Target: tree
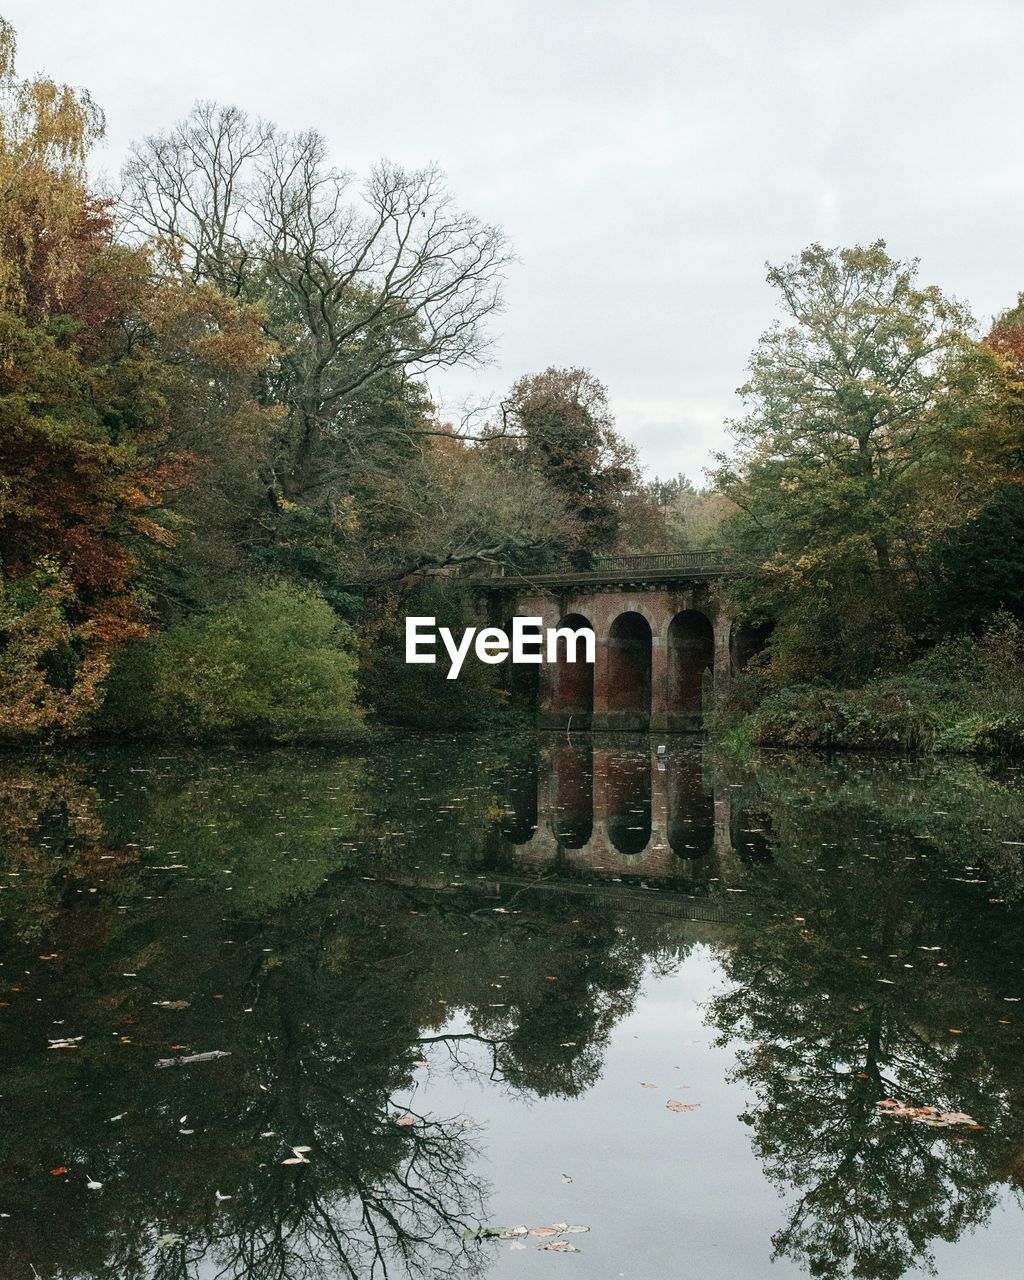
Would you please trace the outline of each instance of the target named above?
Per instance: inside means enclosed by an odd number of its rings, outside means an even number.
[[[997,373],[992,354],[969,338],[971,319],[965,307],[916,281],[917,263],[893,260],[881,242],[837,251],[814,244],[791,262],[769,269],[768,280],[779,292],[788,323],[770,328],[753,355],[750,381],[740,389],[749,409],[732,427],[738,446],[732,460],[720,455],[715,481],[745,514],[738,529],[751,546],[763,548],[764,567],[757,590],[781,623],[773,643],[778,674],[787,679],[822,673],[850,680],[906,653],[915,625],[906,610],[911,588],[919,582],[922,554],[944,528],[976,510],[991,482],[990,472],[976,457],[970,466],[957,465],[985,441],[984,423]]]
[[[537,470],[565,506],[576,526],[569,543],[569,549],[588,553],[614,550],[621,543],[627,510],[639,491],[639,471],[636,450],[616,431],[604,385],[583,368],[549,368],[542,373],[521,377],[514,385],[503,407],[505,422],[520,435],[523,455],[529,466]]]
[[[937,630],[946,633],[967,627],[978,631],[996,611],[1007,609],[1024,619],[1024,294],[1015,306],[998,317],[984,343],[996,356],[1000,372],[996,403],[987,423],[987,438],[982,459],[994,473],[994,493],[974,516],[949,530],[934,544],[929,558],[931,574],[923,596]],[[977,455],[965,460],[965,465],[979,465]]]
[[[109,207],[89,194],[83,161],[102,123],[89,97],[45,79],[18,81],[14,72],[14,34],[5,23],[0,26],[0,291],[0,567],[0,717],[7,735],[79,728],[94,707],[114,650],[146,630],[149,606],[142,580],[148,558],[175,542],[173,523],[160,508],[166,495],[181,486],[199,458],[183,447],[187,430],[255,429],[263,414],[250,395],[253,375],[266,358],[266,343],[243,308],[205,287],[160,285],[144,252],[115,244]]]
[[[268,398],[288,412],[276,451],[265,463],[271,498],[321,508],[338,466],[359,435],[352,418],[365,390],[387,376],[409,377],[437,367],[483,359],[488,343],[484,322],[499,308],[501,275],[511,256],[503,232],[455,208],[436,167],[407,171],[382,162],[357,193],[350,175],[330,166],[326,140],[314,130],[289,135],[236,109],[203,101],[172,131],[137,143],[123,173],[122,217],[129,232],[158,244],[167,270],[265,308],[264,327],[281,351],[265,387]]]

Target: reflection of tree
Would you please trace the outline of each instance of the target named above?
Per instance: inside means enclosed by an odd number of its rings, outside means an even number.
[[[596,1079],[609,1029],[633,999],[646,948],[621,936],[609,914],[593,907],[572,915],[526,893],[497,907],[470,884],[438,891],[436,870],[457,836],[466,859],[486,837],[487,789],[451,772],[439,792],[436,749],[427,769],[406,756],[383,766],[431,804],[381,804],[375,772],[314,756],[204,757],[199,753],[131,775],[121,757],[89,771],[18,773],[22,818],[6,870],[21,870],[18,906],[45,891],[46,910],[26,936],[1,944],[2,974],[25,974],[5,996],[5,1037],[0,1043],[0,1092],[8,1102],[0,1228],[12,1270],[75,1278],[224,1276],[313,1280],[382,1274],[465,1275],[477,1268],[477,1249],[461,1238],[483,1215],[483,1188],[473,1176],[471,1133],[463,1120],[417,1113],[415,1084],[423,1055],[439,1065],[447,1055],[438,1042],[460,1022],[494,1049],[490,1067],[510,1088],[572,1095]],[[157,1071],[156,1058],[217,1048],[231,1053],[219,1061]],[[56,1035],[83,1036],[76,1051],[50,1052],[46,1041]],[[389,881],[371,878],[367,857],[382,850]],[[309,1146],[308,1163],[284,1165],[295,1146]],[[101,1194],[84,1190],[85,1174],[105,1184]],[[73,810],[73,825],[46,815]],[[48,1173],[66,1164],[69,1178]]]
[[[776,1251],[802,1261],[813,1275],[896,1280],[908,1267],[926,1263],[933,1240],[952,1240],[986,1219],[1024,1144],[1024,1063],[1021,1028],[1009,1025],[1003,996],[1021,973],[1021,926],[989,900],[992,889],[953,878],[966,851],[904,832],[905,812],[870,803],[872,791],[854,779],[828,778],[810,770],[764,777],[778,839],[773,870],[751,870],[747,896],[752,926],[724,961],[733,985],[713,1002],[710,1013],[724,1040],[739,1040],[737,1075],[753,1089],[754,1101],[745,1116],[770,1179],[797,1191],[787,1224],[775,1237]],[[880,1116],[876,1104],[886,1097],[970,1113],[986,1128],[937,1130]]]

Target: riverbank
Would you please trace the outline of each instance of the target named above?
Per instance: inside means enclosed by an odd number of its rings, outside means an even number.
[[[857,688],[837,688],[808,683],[771,690],[756,673],[738,677],[712,717],[712,737],[730,750],[764,747],[861,751],[884,754],[1024,755],[1024,648],[1019,627],[1009,619],[976,639],[965,637],[939,645],[902,670],[880,676]]]

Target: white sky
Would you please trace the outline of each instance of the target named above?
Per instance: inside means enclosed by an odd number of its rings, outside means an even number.
[[[129,139],[171,125],[201,96],[234,103],[291,128],[315,126],[331,140],[338,165],[362,172],[380,155],[410,166],[439,161],[460,204],[508,230],[521,261],[510,273],[506,311],[496,322],[495,364],[481,372],[449,372],[431,381],[438,399],[502,393],[517,376],[552,365],[584,364],[608,385],[621,429],[638,444],[649,473],[700,475],[711,451],[721,446],[750,351],[775,312],[763,265],[788,258],[814,239],[844,245],[884,237],[896,255],[921,257],[923,278],[969,302],[982,321],[1012,302],[1024,285],[1024,92],[1024,4],[1013,0],[480,0],[0,0],[0,10],[19,29],[21,74],[39,71],[89,88],[108,115],[108,133],[97,167],[116,174]]]

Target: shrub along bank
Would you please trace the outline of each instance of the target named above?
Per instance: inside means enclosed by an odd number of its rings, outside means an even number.
[[[757,746],[911,753],[924,751],[971,754],[1024,754],[1024,628],[1013,616],[1000,612],[979,638],[962,637],[942,643],[901,671],[871,679],[859,687],[841,688],[806,683],[771,690],[757,668],[738,678],[712,716],[712,735],[733,749]]]

